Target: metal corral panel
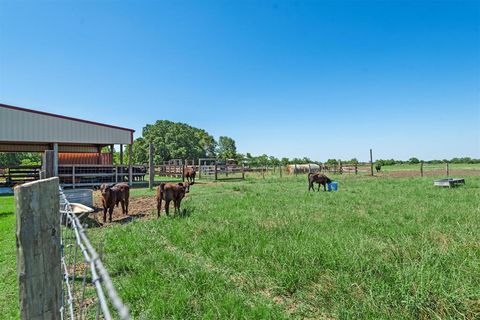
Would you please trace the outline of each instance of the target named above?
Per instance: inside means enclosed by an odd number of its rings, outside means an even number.
[[[111,144],[132,144],[133,130],[129,129],[111,126],[78,119],[70,118],[52,114],[0,104],[0,141],[7,142],[51,143],[90,144],[108,145]]]
[[[64,190],[64,193],[67,199],[70,203],[79,203],[85,205],[89,207],[93,207],[93,191],[89,189],[67,189],[69,190]],[[61,206],[63,203],[63,201],[61,201]]]

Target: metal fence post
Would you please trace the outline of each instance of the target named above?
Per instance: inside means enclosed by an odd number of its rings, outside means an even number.
[[[75,189],[75,179],[76,181],[75,172],[75,165],[73,165],[72,168],[72,188]]]
[[[62,279],[60,238],[59,199],[58,193],[59,181],[57,177],[24,184],[15,188],[16,224],[17,248],[17,269],[19,288],[19,298],[21,319],[61,319],[60,311],[62,296]]]

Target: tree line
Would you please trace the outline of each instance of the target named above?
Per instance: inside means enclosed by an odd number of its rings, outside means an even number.
[[[217,142],[206,130],[194,127],[184,123],[165,120],[159,120],[152,124],[147,124],[142,130],[142,136],[136,139],[133,144],[133,152],[132,157],[135,164],[147,164],[149,160],[149,144],[152,143],[154,147],[154,163],[158,165],[172,159],[192,159],[196,161],[201,158],[233,159],[240,163],[247,163],[251,166],[276,166],[280,165],[318,163],[318,162],[307,157],[299,158],[279,158],[265,154],[255,156],[250,153],[244,154],[237,152],[235,140],[227,136],[220,136]],[[0,167],[20,165],[39,165],[41,161],[40,153],[0,153]],[[425,163],[480,163],[480,159],[473,159],[469,157],[423,161]],[[391,159],[379,159],[375,162],[383,166],[408,163],[413,164],[422,162],[419,158],[413,157],[406,161]],[[354,164],[359,162],[356,158],[343,160],[337,159],[328,159],[326,163],[332,165],[340,162]],[[119,164],[119,153],[117,150],[114,154],[114,164]],[[128,157],[128,150],[125,151],[126,157]],[[108,152],[108,147],[103,151]]]

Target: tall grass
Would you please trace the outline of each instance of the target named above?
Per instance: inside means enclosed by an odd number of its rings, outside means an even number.
[[[474,318],[480,316],[479,236],[476,230],[480,222],[478,202],[480,178],[468,178],[466,186],[454,189],[433,188],[431,178],[388,179],[349,176],[340,178],[340,191],[336,193],[308,193],[305,176],[248,180],[244,182],[194,186],[185,204],[188,216],[138,221],[120,227],[104,229],[106,242],[106,261],[134,314],[148,318],[169,317],[177,318],[194,317],[274,318],[305,317],[417,319],[422,318]]]

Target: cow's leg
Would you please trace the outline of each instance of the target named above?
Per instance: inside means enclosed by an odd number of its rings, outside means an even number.
[[[177,215],[178,201],[179,200],[173,200],[174,204],[174,215]]]
[[[323,183],[324,191],[327,191],[326,187],[326,183]]]
[[[125,200],[123,200],[119,201],[121,202],[122,212],[122,214],[125,214]]]
[[[308,192],[309,190],[309,193],[312,188],[314,191],[313,182],[309,181],[309,185]]]
[[[112,216],[114,208],[113,204],[109,209],[109,222],[112,222]]]
[[[128,216],[129,199],[128,196],[126,199],[125,197],[125,211]]]
[[[106,222],[107,208],[108,207],[104,206],[103,215],[103,222],[105,223]]]
[[[162,198],[160,197],[157,201],[157,217],[160,217],[160,213],[161,209]]]
[[[166,204],[165,205],[165,210],[168,217],[169,214],[169,209],[170,201],[172,200],[165,200]]]
[[[182,215],[180,208],[181,204],[181,200],[180,198],[177,202],[177,209],[180,215]]]

